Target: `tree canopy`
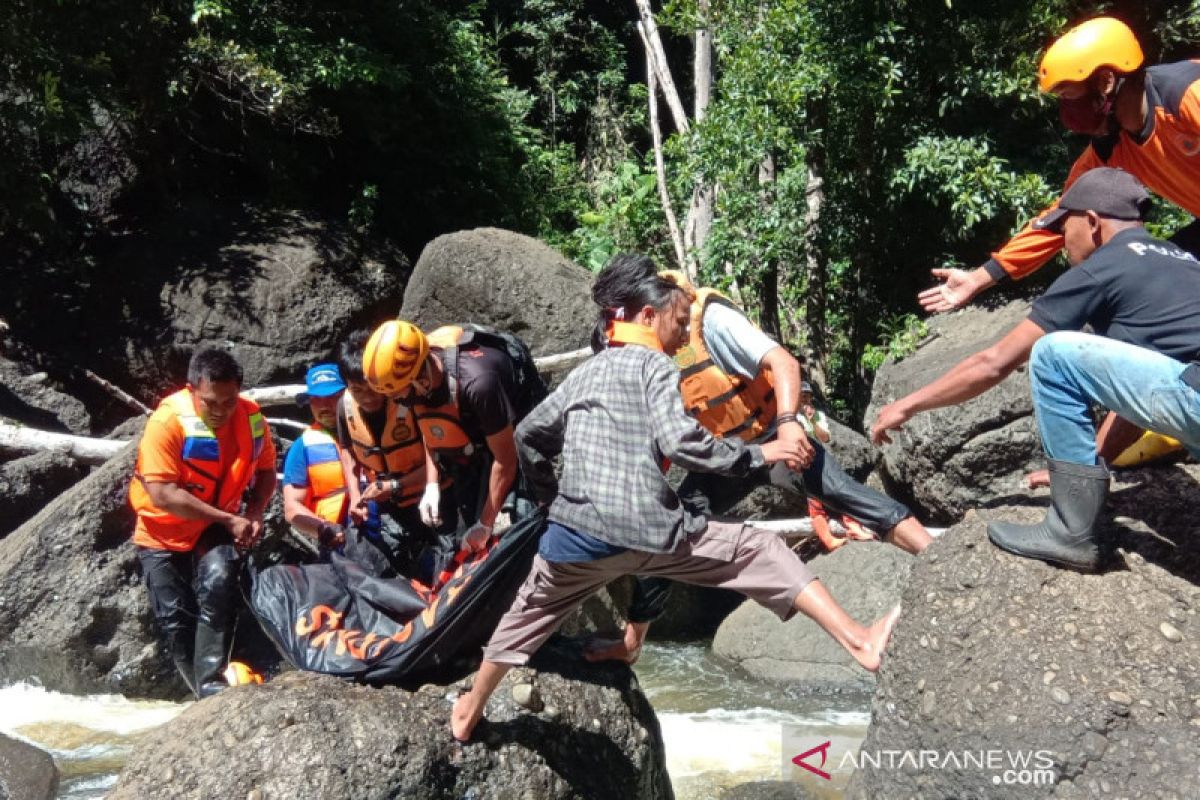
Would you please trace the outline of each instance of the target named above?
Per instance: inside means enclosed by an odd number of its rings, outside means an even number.
[[[103,257],[104,242],[188,203],[262,203],[311,209],[345,220],[364,236],[391,238],[412,255],[437,234],[486,223],[538,235],[594,270],[620,250],[645,250],[667,267],[677,261],[658,187],[649,123],[646,60],[634,0],[299,0],[159,0],[153,3],[0,0],[8,23],[1,33],[0,133],[6,157],[0,164],[0,271],[11,287],[0,314],[32,323],[48,291],[72,314],[89,282],[118,279]],[[1190,1],[1091,3],[1044,0],[986,4],[959,0],[669,0],[653,7],[670,71],[694,120],[684,131],[662,116],[664,188],[681,219],[700,187],[712,191],[712,229],[692,258],[702,280],[733,291],[765,328],[812,358],[811,368],[842,408],[857,414],[865,406],[872,373],[885,356],[911,348],[923,336],[914,294],[930,283],[929,268],[949,264],[975,265],[1054,195],[1082,142],[1064,132],[1052,101],[1037,92],[1033,73],[1042,48],[1075,21],[1105,11],[1129,21],[1154,61],[1195,56],[1200,12]],[[693,101],[696,31],[712,38],[711,103],[696,116]],[[1161,222],[1168,229],[1178,220],[1165,208]]]

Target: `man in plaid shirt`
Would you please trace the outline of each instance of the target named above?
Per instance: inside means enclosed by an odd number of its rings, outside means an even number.
[[[470,692],[457,699],[451,717],[451,734],[460,741],[468,741],[492,692],[509,668],[524,664],[577,606],[610,581],[625,574],[659,575],[691,583],[735,589],[787,619],[799,611],[811,617],[869,671],[877,670],[899,608],[867,628],[850,618],[796,556],[774,534],[743,525],[710,521],[684,506],[665,480],[666,463],[673,461],[688,469],[740,475],[765,464],[803,459],[796,443],[777,440],[758,445],[716,438],[685,413],[671,354],[687,340],[690,299],[685,291],[659,276],[633,283],[625,280],[627,261],[618,256],[599,276],[592,294],[603,310],[603,351],[581,366],[517,427],[517,441],[523,469],[540,501],[550,502],[549,521],[529,575],[484,650],[484,660]],[[552,460],[561,454],[562,482],[555,480]]]

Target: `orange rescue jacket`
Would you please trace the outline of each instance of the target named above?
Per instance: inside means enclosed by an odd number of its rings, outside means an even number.
[[[225,475],[219,474],[221,455],[216,433],[197,415],[190,390],[185,388],[163,399],[162,405],[170,409],[184,435],[180,458],[182,470],[178,485],[209,505],[230,513],[239,512],[243,494],[252,482],[266,435],[266,424],[257,403],[240,396],[233,416],[227,424],[234,426],[237,450]],[[129,491],[129,500],[138,517],[138,524],[134,534],[134,543],[146,547],[179,551],[191,550],[202,532],[210,524],[204,520],[182,519],[156,507],[151,500],[142,475],[142,455],[140,451]]]
[[[709,304],[718,303],[737,309],[736,305],[712,288],[698,289],[691,307],[689,342],[675,354],[675,360],[681,371],[681,389],[685,410],[717,437],[737,437],[751,442],[767,431],[773,423],[776,410],[774,386],[769,371],[762,371],[750,382],[740,376],[726,374],[713,360],[704,343],[703,332],[704,312]]]
[[[1145,93],[1148,109],[1146,127],[1135,135],[1123,130],[1111,136],[1094,139],[1073,165],[1064,186],[1064,192],[1085,172],[1099,166],[1119,167],[1134,175],[1150,190],[1186,210],[1194,216],[1200,217],[1200,59],[1150,67],[1146,70]],[[1036,228],[1032,220],[1025,228],[991,256],[1011,278],[1021,278],[1037,270],[1062,249],[1064,241],[1061,233]],[[1038,220],[1057,207],[1057,201],[1037,216]]]
[[[425,467],[425,449],[414,415],[408,407],[389,398],[386,402],[386,422],[380,441],[376,441],[351,393],[347,392],[343,397],[353,456],[357,462],[368,471],[370,480],[383,476],[398,478]],[[424,489],[424,482],[394,497],[392,501],[398,507],[410,506],[419,502]]]

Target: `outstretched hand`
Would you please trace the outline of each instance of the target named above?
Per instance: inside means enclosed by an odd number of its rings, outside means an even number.
[[[932,274],[942,283],[919,293],[918,299],[923,309],[928,313],[937,313],[955,310],[967,304],[982,287],[978,287],[971,272],[960,269],[933,269]]]
[[[870,431],[870,440],[877,446],[891,442],[890,431],[899,430],[910,419],[910,415],[900,407],[898,403],[892,403],[881,409]]]

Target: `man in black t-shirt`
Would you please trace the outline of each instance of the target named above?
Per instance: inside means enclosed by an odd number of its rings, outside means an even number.
[[[372,335],[364,352],[363,374],[373,389],[412,407],[427,449],[434,455],[438,468],[452,475],[458,492],[460,513],[465,522],[474,522],[463,538],[463,545],[474,550],[485,545],[511,491],[516,489],[515,516],[521,516],[533,509],[520,482],[514,434],[515,425],[545,396],[545,386],[535,368],[527,347],[514,336],[477,325],[445,326],[426,334],[410,322],[394,319],[380,326]]]
[[[1150,429],[1179,439],[1193,454],[1200,454],[1200,335],[1200,263],[1193,254],[1149,235],[1141,225],[1150,200],[1143,187],[1125,171],[1104,166],[1085,173],[1064,195],[1057,209],[1041,219],[1038,224],[1063,234],[1070,268],[1034,303],[1030,315],[997,344],[960,362],[935,382],[881,409],[870,434],[876,444],[890,440],[888,434],[919,412],[965,402],[997,384],[1028,359],[1035,411],[1049,466],[1051,506],[1044,520],[1033,526],[993,521],[987,528],[992,542],[1009,552],[1087,571],[1097,569],[1101,555],[1093,532],[1108,489],[1109,474],[1103,460],[1119,453],[1131,434]],[[1098,452],[1090,411],[1093,404],[1104,405],[1124,420],[1125,435],[1102,441]],[[1078,332],[1089,324],[1095,334]]]

